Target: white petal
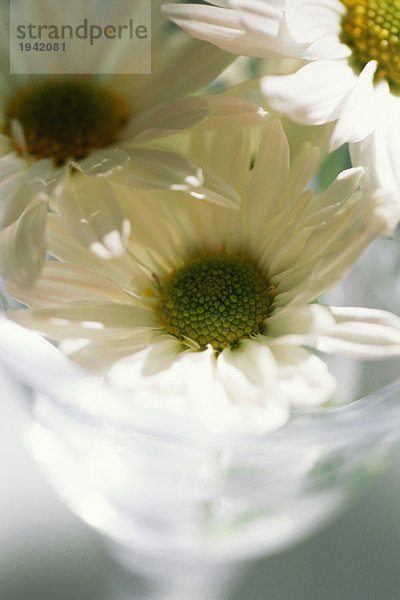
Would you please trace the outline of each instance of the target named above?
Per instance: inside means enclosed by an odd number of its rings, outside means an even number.
[[[109,184],[105,178],[95,178],[76,172],[70,174],[58,201],[58,208],[72,234],[97,255],[105,259],[109,259],[115,256],[121,256],[125,251],[125,244],[129,236],[130,230],[129,222],[122,215],[119,205]]]
[[[62,219],[54,214],[49,214],[49,221],[48,230],[49,238],[48,249],[52,255],[64,261],[79,265],[101,275],[106,277],[115,282],[123,289],[132,290],[133,286],[133,281],[139,290],[148,285],[148,279],[131,256],[126,252],[121,256],[115,257],[109,260],[103,260],[91,252],[87,252],[87,248],[75,238],[70,233]]]
[[[228,388],[232,398],[235,402],[240,402],[241,398],[246,394],[245,389],[238,389],[234,381],[231,377],[235,370],[242,373],[244,385],[248,386],[250,392],[250,383],[259,388],[259,392],[255,391],[254,399],[259,402],[262,401],[269,387],[273,390],[277,371],[277,366],[274,358],[268,346],[252,340],[243,340],[240,344],[238,348],[226,348],[218,358],[217,376],[224,380],[224,385]]]
[[[280,384],[291,405],[295,407],[300,407],[311,406],[321,404],[331,399],[336,388],[336,382],[333,376],[329,372],[326,365],[321,359],[302,348],[281,344],[279,340],[275,343],[270,344],[271,349],[279,366],[279,374]]]
[[[64,181],[68,171],[68,167],[64,165],[60,167],[55,167],[53,159],[42,159],[33,163],[28,174],[28,184],[35,193],[39,194],[43,194],[49,197],[52,196],[57,196],[61,192]]]
[[[352,53],[350,47],[344,44],[340,43],[338,35],[325,35],[315,40],[307,49],[303,54],[302,58],[309,60],[332,59],[339,60],[337,59],[348,58]]]
[[[184,346],[171,336],[158,333],[154,335],[150,344],[139,354],[127,356],[124,360],[117,361],[110,370],[108,377],[112,384],[120,388],[132,390],[138,387],[153,391],[159,396],[162,403],[167,398],[172,400],[172,406],[183,390],[187,390],[191,385],[191,375],[198,365],[207,373],[207,380],[212,370],[210,356],[211,352],[192,353],[189,360],[185,360]],[[188,393],[187,401],[191,402],[189,398],[195,391]]]
[[[243,24],[238,14],[232,10],[207,6],[167,4],[163,6],[163,12],[176,24],[188,33],[201,40],[207,41],[228,52],[246,56],[275,56],[272,45],[265,36],[263,32],[248,30]]]
[[[346,11],[345,6],[337,0],[288,0],[285,15],[286,21],[291,35],[299,42],[312,42],[321,38],[328,34],[335,35],[338,39],[341,28],[341,19]]]
[[[119,148],[112,148],[93,151],[85,158],[79,161],[72,161],[71,164],[83,172],[90,175],[97,175],[106,176],[126,166],[129,161],[129,157],[123,149]]]
[[[168,151],[145,148],[132,148],[127,151],[130,161],[124,169],[114,172],[110,179],[111,182],[121,185],[129,189],[171,189],[185,191],[189,189],[199,187],[203,182],[203,178],[201,169],[186,158],[177,153]]]
[[[331,312],[335,319],[336,325],[332,330],[318,340],[316,348],[324,352],[337,352],[346,356],[373,359],[400,355],[400,317],[382,310],[362,308],[330,307]]]
[[[141,330],[133,329],[129,332],[123,332],[112,337],[100,337],[99,339],[83,340],[77,340],[82,343],[75,344],[76,340],[65,340],[60,343],[60,348],[64,352],[75,362],[83,366],[90,371],[103,375],[107,375],[115,362],[127,356],[132,356],[149,347],[153,337],[151,330]]]
[[[331,151],[337,148],[346,142],[356,142],[366,137],[376,126],[379,113],[379,108],[377,103],[377,99],[373,84],[373,79],[377,65],[375,61],[370,61],[365,67],[359,76],[356,84],[353,88],[341,110],[339,118],[332,135],[330,146]]]
[[[290,306],[276,311],[266,320],[265,327],[265,334],[270,337],[279,338],[285,338],[282,340],[285,344],[308,345],[314,343],[320,334],[330,330],[335,325],[335,321],[328,307],[315,304],[308,304],[310,305]]]
[[[108,279],[80,266],[56,261],[50,261],[45,263],[38,280],[28,291],[8,282],[7,288],[12,297],[32,308],[40,308],[56,306],[75,301],[103,302],[112,301],[126,303],[127,297],[118,286]]]
[[[206,129],[214,129],[230,127],[246,127],[259,125],[269,119],[269,114],[261,107],[244,99],[232,96],[219,94],[211,96],[202,96],[202,100],[206,103],[209,112],[206,118],[202,120],[197,127]]]
[[[182,352],[182,345],[173,339],[174,344],[165,346],[161,337],[162,346],[167,355],[161,360],[155,347],[159,340],[158,336],[154,339],[154,344],[138,355],[133,355],[115,364],[110,371],[109,377],[113,385],[127,389],[134,390],[142,397],[146,398],[150,404],[156,403],[165,408],[173,414],[178,411],[179,418],[186,414],[192,418],[206,420],[212,429],[216,422],[223,422],[223,416],[229,416],[229,401],[223,388],[215,379],[214,370],[215,370],[213,352],[211,348],[201,352]]]
[[[177,342],[177,340],[168,334],[158,334],[144,360],[141,372],[144,377],[150,376],[161,372],[171,368],[173,364],[180,356],[182,352],[187,351],[183,345]]]
[[[130,157],[130,163],[126,168],[113,174],[110,179],[113,183],[131,189],[153,190],[160,189],[170,189],[176,191],[183,191],[197,198],[205,199],[220,205],[235,206],[240,202],[240,196],[234,188],[213,173],[212,169],[203,169],[180,154],[168,151],[145,148],[133,148],[127,151]]]
[[[203,166],[203,172],[207,173],[211,170],[203,165],[210,165],[213,173],[235,189],[238,193],[242,194],[245,188],[247,178],[252,157],[251,136],[252,132],[248,129],[240,128],[224,128],[222,136],[218,130],[210,131],[201,130],[197,129],[190,134],[188,154],[197,162]],[[226,147],[235,148],[235,152],[227,152]]]
[[[285,191],[289,177],[289,148],[285,134],[279,120],[275,119],[264,127],[260,144],[253,169],[249,173],[248,180],[246,208],[248,224],[249,239],[253,239],[256,245],[263,241],[266,221],[283,210],[282,204],[286,205]]]
[[[262,396],[259,387],[249,382],[241,368],[225,363],[220,374],[219,359],[216,361],[211,347],[201,352],[182,352],[177,342],[173,345],[164,345],[154,354],[157,339],[155,339],[153,348],[144,351],[138,355],[129,357],[116,363],[109,373],[113,385],[133,390],[137,397],[146,402],[146,406],[157,406],[165,419],[177,420],[186,419],[186,428],[188,423],[205,426],[209,432],[266,432],[281,426],[288,419],[288,410],[285,403],[272,396]],[[235,379],[246,393],[239,398],[235,390]],[[157,366],[161,367],[162,371],[154,372]],[[164,358],[158,355],[165,351]]]
[[[39,198],[31,202],[19,218],[5,229],[0,232],[0,268],[5,277],[10,279],[20,287],[27,287],[33,284],[39,273],[45,257],[46,245],[46,228],[47,204]]]
[[[345,8],[336,0],[309,2],[308,0],[297,2],[284,2],[280,0],[273,2],[266,2],[262,0],[231,0],[232,5],[239,10],[239,14],[243,22],[253,35],[263,37],[264,52],[259,52],[258,56],[267,56],[266,49],[282,56],[310,59],[336,59],[351,55],[350,49],[339,41],[340,23],[340,17]]]
[[[213,129],[223,127],[237,127],[258,125],[268,119],[268,113],[259,106],[244,99],[226,95],[207,95],[185,98],[141,114],[137,118],[133,119],[126,134],[126,138],[135,138],[135,142],[146,142],[166,136],[176,132],[195,127]]]
[[[250,31],[263,36],[265,40],[265,47],[270,48],[278,47],[279,52],[281,49],[281,40],[280,38],[282,23],[284,19],[285,0],[273,0],[266,2],[262,0],[231,0],[230,4],[236,9],[241,20]]]
[[[339,174],[331,185],[322,193],[314,199],[313,208],[318,205],[322,210],[335,206],[338,208],[340,205],[345,203],[356,190],[364,173],[363,168],[355,168],[351,169],[347,169]],[[316,210],[311,218],[307,219],[307,223],[315,222],[315,217],[319,214]]]
[[[268,75],[262,78],[261,87],[272,107],[277,111],[287,115],[295,121],[307,125],[320,125],[337,119],[340,114],[341,103],[357,81],[352,69],[343,61],[320,61],[310,62],[293,74],[274,76]]]
[[[364,169],[364,176],[362,182],[363,189],[370,192],[376,190],[396,191],[399,185],[398,176],[398,172],[396,167],[397,160],[393,163],[390,159],[389,145],[390,143],[380,125],[368,136],[359,142],[350,143],[350,151],[352,164],[356,166],[362,166]],[[396,127],[395,122],[392,126]]]
[[[77,302],[68,306],[14,311],[9,314],[10,318],[19,323],[37,331],[55,340],[74,338],[101,339],[106,344],[108,339],[127,337],[132,337],[132,334],[158,326],[158,322],[154,314],[146,308],[134,303],[128,304],[112,303],[108,304]]]
[[[0,214],[1,226],[5,227],[17,219],[28,203],[22,199],[19,199],[23,202],[14,201],[16,194],[26,180],[29,167],[29,163],[25,160],[19,157],[15,152],[11,152],[0,158]],[[7,210],[7,215],[3,214]]]
[[[400,135],[400,99],[391,95],[389,88],[381,84],[377,89],[376,96],[379,104],[377,108],[379,116],[375,129],[369,136],[359,142],[350,144],[350,151],[352,163],[364,167],[364,175],[361,181],[361,188],[376,198],[383,216],[388,223],[387,234],[391,235],[400,218],[400,154],[398,150],[398,142]]]
[[[188,191],[194,198],[207,200],[217,205],[228,207],[236,207],[242,199],[236,190],[217,177],[210,171],[203,170],[204,184],[198,188],[194,188]]]
[[[135,142],[143,142],[169,135],[178,131],[190,128],[196,125],[209,115],[209,109],[207,103],[200,97],[189,97],[179,99],[164,105],[140,113],[132,119],[124,135],[126,140],[135,138]]]
[[[216,375],[217,380],[222,383],[232,403],[239,407],[244,403],[253,403],[263,408],[257,416],[262,420],[259,425],[265,430],[273,430],[283,425],[288,420],[288,407],[285,394],[281,390],[277,375],[278,371],[274,356],[268,347],[252,340],[243,340],[238,349],[226,349],[219,357],[217,362]]]
[[[19,186],[11,185],[9,190],[3,190],[6,193],[0,199],[1,228],[6,228],[17,220],[36,197],[34,193],[28,186],[26,182],[26,176],[24,172],[21,177],[18,177],[19,182]],[[15,180],[13,183],[17,183]],[[0,195],[2,190],[0,189]]]

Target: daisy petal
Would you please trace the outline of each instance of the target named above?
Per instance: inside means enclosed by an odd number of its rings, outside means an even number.
[[[268,119],[268,113],[260,107],[244,99],[226,95],[210,95],[185,98],[176,101],[170,104],[146,113],[133,120],[129,128],[129,135],[135,138],[135,142],[146,142],[170,135],[176,132],[195,127],[214,129],[222,127],[237,127],[258,125]]]
[[[227,349],[219,356],[215,377],[223,385],[230,400],[234,405],[241,406],[241,411],[246,411],[246,405],[249,412],[254,410],[254,416],[261,420],[257,426],[264,431],[268,429],[272,430],[281,426],[287,421],[289,413],[288,405],[285,401],[285,397],[278,382],[278,368],[273,354],[267,346],[247,340],[244,340],[238,349]],[[256,410],[257,406],[262,410]]]
[[[376,199],[376,212],[387,225],[383,233],[390,236],[394,235],[395,228],[400,220],[400,186],[398,174],[400,167],[400,162],[396,153],[392,151],[396,144],[391,142],[388,136],[382,131],[382,127],[378,126],[370,135],[360,142],[350,144],[350,152],[352,164],[364,166],[364,173],[361,183],[362,189]],[[400,131],[394,119],[390,125],[396,133]]]
[[[261,0],[230,0],[230,4],[237,10],[243,22],[252,30],[263,34],[266,39],[266,43],[276,39],[279,32],[279,26],[284,14],[285,4],[285,0],[272,0],[268,2]]]
[[[143,361],[142,373],[144,377],[149,376],[169,369],[172,365],[180,356],[184,350],[187,351],[183,345],[178,343],[176,339],[172,337],[168,334],[164,335],[159,334],[156,339],[156,343],[152,344],[144,362]]]
[[[384,131],[380,125],[368,136],[359,142],[350,143],[350,151],[352,164],[356,166],[362,166],[364,169],[364,174],[362,182],[362,186],[366,191],[371,192],[378,189],[395,192],[399,186],[400,181],[397,166],[397,159],[391,161],[390,150],[390,144]],[[395,121],[391,124],[400,134],[400,130]]]
[[[267,336],[277,338],[279,342],[287,344],[295,344],[312,345],[315,341],[320,333],[328,330],[335,325],[335,321],[328,307],[314,304],[290,307],[275,311],[267,320],[265,326],[265,332]]]
[[[338,121],[334,129],[330,143],[330,150],[332,151],[336,149],[346,142],[356,142],[366,137],[376,126],[379,110],[373,83],[373,79],[377,66],[376,61],[370,61],[363,70],[351,92],[346,100],[345,104],[341,111]]]
[[[141,189],[145,190],[156,189],[169,189],[186,191],[192,188],[200,187],[203,183],[203,176],[200,168],[186,158],[179,154],[174,152],[148,148],[132,148],[127,151],[130,161],[128,165],[123,170],[117,171],[111,176],[110,181],[116,184],[121,185],[129,189]]]
[[[1,206],[1,228],[6,228],[17,220],[31,203],[33,202],[37,195],[28,186],[21,176],[20,184],[17,188],[12,190],[14,192],[9,194],[6,193],[2,198],[3,202],[3,206]],[[0,193],[1,195],[1,188]]]
[[[297,122],[307,125],[320,125],[337,119],[340,113],[340,105],[346,96],[354,86],[357,80],[351,67],[339,61],[318,60],[310,63],[299,69],[296,73],[287,75],[268,75],[262,78],[261,87],[272,107],[278,112],[285,114]]]
[[[157,326],[157,320],[153,313],[140,305],[113,303],[108,304],[75,302],[67,306],[52,308],[45,308],[30,310],[20,310],[9,313],[9,317],[20,324],[31,328],[56,340],[71,338],[101,339],[106,342],[108,338],[130,336],[135,332]]]
[[[324,35],[317,39],[311,44],[308,47],[304,52],[302,56],[305,59],[317,60],[322,59],[330,60],[331,59],[342,59],[351,56],[351,50],[347,45],[340,43],[338,37],[335,35]]]
[[[15,200],[17,192],[26,178],[27,170],[27,166],[26,161],[22,159],[13,152],[5,155],[0,158],[0,210],[1,226],[6,227],[18,218],[26,207],[29,201],[24,200],[20,196],[19,201]],[[28,190],[24,190],[28,200],[31,195]],[[5,211],[7,211],[7,215],[4,215]]]
[[[221,95],[203,96],[202,99],[207,106],[208,114],[197,127],[201,129],[213,129],[233,127],[249,127],[261,124],[269,119],[269,115],[264,109],[257,105],[244,99],[232,96],[219,94]]]
[[[322,210],[336,206],[347,201],[357,188],[364,173],[362,168],[358,167],[358,168],[347,169],[341,172],[330,186],[321,194],[315,198],[313,205],[314,211],[317,204],[321,207]],[[319,212],[315,211],[312,219],[307,220],[310,223],[316,219]]]
[[[255,38],[259,38],[262,43],[263,51],[253,56],[267,57],[280,56],[303,57],[307,55],[307,50],[313,39],[308,36],[305,40],[297,39],[293,32],[288,27],[288,19],[289,7],[284,0],[274,0],[267,2],[260,0],[231,0],[231,3],[238,13],[246,31]]]
[[[119,287],[131,289],[132,280],[138,284],[139,289],[148,284],[148,280],[134,260],[126,252],[121,256],[115,257],[108,260],[101,260],[96,254],[86,251],[86,247],[71,235],[64,221],[58,215],[50,214],[48,218],[49,223],[48,228],[49,239],[48,246],[49,252],[55,257],[61,260],[79,265],[111,280],[116,282]]]
[[[35,193],[47,195],[48,197],[59,194],[68,170],[63,166],[56,168],[52,159],[48,158],[34,162],[29,171],[27,181],[28,184]]]
[[[151,330],[134,330],[129,333],[124,332],[124,335],[118,336],[111,338],[105,338],[86,340],[82,340],[80,344],[72,344],[67,341],[61,342],[60,347],[72,360],[89,370],[98,374],[106,374],[115,361],[125,357],[137,354],[142,350],[148,347],[152,340],[153,336]]]
[[[327,335],[321,337],[316,345],[317,349],[324,352],[336,352],[347,356],[368,359],[396,356],[400,351],[400,318],[383,310],[362,308],[330,307],[330,311],[335,320],[335,325]]]
[[[284,193],[289,177],[289,147],[280,120],[276,119],[269,122],[263,130],[259,151],[253,168],[249,175],[248,182],[248,217],[252,222],[251,228],[261,225],[260,211],[265,214],[265,204],[269,207],[268,219],[274,214],[279,213],[285,200]],[[265,179],[265,173],[270,173],[269,177]],[[269,202],[264,202],[267,197]]]
[[[125,167],[129,161],[129,156],[120,148],[115,148],[111,149],[107,149],[94,151],[87,157],[78,162],[72,160],[72,165],[83,172],[89,175],[95,175],[106,176],[121,168]]]
[[[177,153],[147,148],[133,148],[128,151],[131,163],[122,171],[116,172],[109,180],[126,188],[147,190],[156,189],[170,189],[176,191],[183,191],[197,198],[202,198],[221,205],[237,205],[240,201],[240,196],[234,188],[213,173],[211,169],[204,169]]]
[[[109,183],[104,179],[90,177],[81,173],[76,172],[69,176],[58,201],[58,207],[60,212],[72,233],[86,246],[94,253],[102,258],[107,259],[117,256],[121,256],[125,251],[125,245],[130,232],[129,222],[123,216]]]
[[[400,199],[400,162],[398,148],[398,141],[400,134],[400,98],[392,94],[386,82],[381,81],[376,87],[379,114],[380,118],[374,131],[362,141],[350,144],[350,153],[353,164],[363,166],[366,171],[360,186],[367,192],[376,195],[377,189],[382,196],[381,208],[387,212],[386,216],[388,223],[388,234],[393,236],[393,230],[399,221]]]
[[[43,268],[40,277],[29,290],[21,289],[10,281],[7,286],[8,291],[14,298],[32,308],[38,308],[56,306],[75,301],[103,302],[112,301],[125,303],[128,296],[112,281],[79,266],[56,261],[46,262]]]
[[[251,164],[251,135],[248,129],[236,128],[225,128],[223,138],[210,131],[198,129],[190,133],[189,154],[194,160],[203,166],[203,174],[210,170],[203,165],[211,165],[213,174],[221,178],[225,182],[230,184],[236,190],[242,194],[244,192],[246,179],[248,174],[248,165]],[[231,147],[236,149],[235,152],[226,152],[226,143],[229,138]]]
[[[334,378],[328,371],[326,364],[318,357],[303,348],[282,344],[278,340],[269,345],[279,366],[279,376],[281,388],[287,396],[288,400],[292,406],[312,406],[321,404],[331,399],[336,388],[336,382]]]
[[[37,277],[44,261],[46,249],[46,228],[47,204],[37,197],[24,211],[16,221],[0,232],[0,267],[4,276],[23,288],[31,286]]]
[[[338,36],[340,32],[340,21],[342,17],[346,12],[345,6],[338,0],[288,0],[285,16],[289,31],[298,42],[312,42],[321,38],[328,32],[332,35]]]
[[[208,105],[199,97],[190,97],[177,100],[168,104],[141,113],[136,117],[134,117],[124,135],[125,139],[134,139],[135,143],[140,142],[146,142],[166,136],[170,135],[178,131],[193,127],[203,120],[209,113]]]
[[[203,168],[202,173],[204,180],[203,185],[190,189],[192,190],[187,190],[190,195],[196,198],[207,200],[217,205],[231,207],[237,207],[241,200],[241,196],[236,190],[236,189],[214,174],[211,170]]]
[[[276,56],[272,44],[268,45],[264,33],[255,31],[248,31],[237,13],[232,10],[207,6],[168,4],[163,5],[163,11],[166,16],[185,31],[198,39],[207,41],[228,52],[245,56]]]

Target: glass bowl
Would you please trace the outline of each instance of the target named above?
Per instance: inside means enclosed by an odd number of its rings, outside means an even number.
[[[31,425],[24,433],[25,443],[57,491],[76,514],[101,533],[115,556],[133,572],[148,579],[153,588],[148,598],[186,600],[219,598],[226,581],[243,561],[258,555],[276,552],[296,542],[333,515],[362,483],[379,469],[387,451],[400,436],[400,380],[347,405],[294,411],[288,423],[278,430],[265,434],[215,433],[186,415],[182,418],[161,407],[156,410],[133,396],[115,389],[99,378],[83,372],[43,338],[1,317],[0,324],[0,359],[18,379],[35,390]]]

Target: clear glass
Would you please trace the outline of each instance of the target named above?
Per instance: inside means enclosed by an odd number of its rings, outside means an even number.
[[[97,379],[85,376],[51,345],[31,332],[21,330],[15,335],[14,324],[5,321],[4,326],[12,329],[20,360],[15,360],[13,343],[9,343],[8,362],[14,373],[36,390],[32,424],[25,434],[25,442],[66,503],[85,521],[100,532],[119,561],[144,579],[146,592],[130,599],[207,600],[220,599],[238,565],[251,557],[277,551],[295,542],[333,514],[364,479],[374,473],[386,451],[398,437],[400,429],[400,380],[361,400],[341,407],[295,412],[286,427],[265,435],[218,435],[187,419],[172,418],[167,409],[155,412],[129,395],[121,394]],[[22,351],[18,334],[25,339],[25,345]]]

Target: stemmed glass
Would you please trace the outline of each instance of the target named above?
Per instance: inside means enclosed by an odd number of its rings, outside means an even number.
[[[398,437],[400,429],[400,381],[345,406],[295,412],[283,428],[265,435],[216,433],[188,418],[172,417],[167,407],[155,410],[133,396],[114,389],[99,378],[85,374],[45,340],[5,319],[0,319],[1,336],[0,358],[18,378],[33,389],[35,397],[30,428],[24,434],[25,443],[63,499],[82,519],[100,532],[115,557],[146,584],[138,597],[132,589],[126,598],[177,600],[220,600],[240,564],[251,557],[274,552],[292,544],[329,517],[375,468],[383,455]]]

